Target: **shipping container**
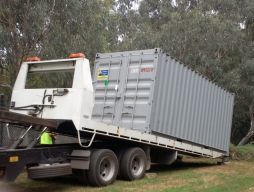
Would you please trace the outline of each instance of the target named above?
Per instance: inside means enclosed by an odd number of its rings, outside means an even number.
[[[217,85],[205,77],[182,64],[165,53],[159,48],[154,49],[109,53],[98,53],[95,62],[94,76],[93,77],[95,100],[92,116],[94,120],[111,124],[128,129],[138,130],[144,132],[184,141],[228,153],[232,119],[234,95]]]

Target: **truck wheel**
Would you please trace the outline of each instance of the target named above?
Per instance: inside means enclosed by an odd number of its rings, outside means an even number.
[[[88,172],[88,177],[89,183],[93,186],[105,186],[110,184],[114,182],[116,179],[118,172],[119,167],[117,158],[113,151],[112,151],[108,149],[99,149],[92,152],[90,160],[90,166]]]
[[[145,152],[140,148],[136,147],[137,148],[130,148],[126,150],[122,157],[120,164],[120,173],[122,178],[126,180],[133,180],[143,178],[145,174],[146,169],[147,159]]]
[[[72,169],[73,176],[77,179],[79,183],[83,185],[87,185],[89,184],[87,174],[87,170],[76,169]]]

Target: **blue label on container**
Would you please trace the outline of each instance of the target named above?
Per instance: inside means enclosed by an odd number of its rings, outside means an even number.
[[[108,78],[109,70],[105,69],[98,69],[97,78],[99,80],[108,80]]]

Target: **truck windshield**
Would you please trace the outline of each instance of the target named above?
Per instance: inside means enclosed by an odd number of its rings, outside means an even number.
[[[74,69],[67,69],[69,70],[53,71],[46,71],[38,72],[40,71],[32,72],[28,72],[27,77],[25,89],[31,89],[50,88],[71,88],[72,86],[74,73]]]
[[[75,66],[75,61],[53,61],[49,62],[33,63],[28,64],[28,71],[27,75],[25,88],[28,89],[35,89],[56,88],[71,88],[73,83],[74,72]]]

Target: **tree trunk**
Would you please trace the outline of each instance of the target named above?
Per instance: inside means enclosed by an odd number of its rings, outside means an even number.
[[[250,114],[250,120],[251,118],[250,124],[250,128],[246,136],[242,138],[243,139],[239,142],[238,146],[244,145],[248,143],[250,139],[254,136],[254,107],[253,103],[252,103],[249,108]]]

